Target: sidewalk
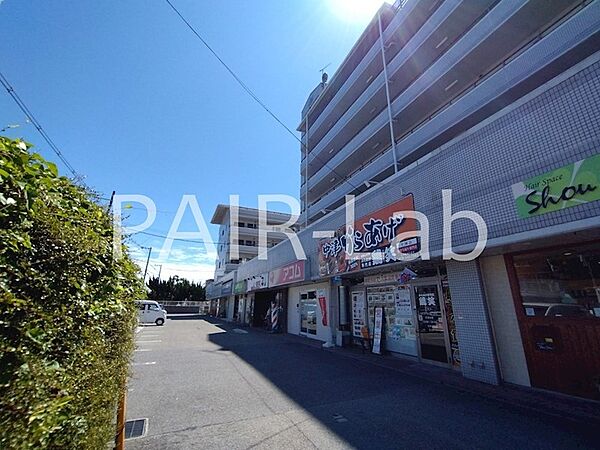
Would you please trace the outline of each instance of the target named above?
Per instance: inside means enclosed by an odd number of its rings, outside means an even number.
[[[464,378],[460,372],[448,369],[389,355],[383,356],[368,353],[362,354],[360,349],[352,347],[323,349],[342,356],[355,359],[399,372],[403,374],[432,382],[446,385],[460,391],[472,393],[488,399],[536,412],[557,417],[566,420],[600,425],[600,402],[537,389],[508,384],[497,386]]]
[[[589,400],[552,392],[508,384],[496,386],[464,378],[460,372],[399,357],[388,355],[381,356],[369,353],[363,353],[359,347],[343,347],[323,348],[321,341],[289,334],[273,334],[273,338],[301,344],[332,353],[342,357],[351,358],[366,363],[393,370],[402,374],[435,383],[445,385],[459,391],[466,392],[480,396],[485,399],[501,402],[511,406],[576,422],[600,425],[600,402]],[[264,330],[248,327],[243,327],[250,332],[268,333]],[[236,328],[235,324],[224,322],[225,327]]]

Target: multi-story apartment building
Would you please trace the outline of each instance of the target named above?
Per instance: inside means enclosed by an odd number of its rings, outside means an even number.
[[[219,236],[217,248],[217,259],[215,263],[215,273],[214,280],[219,281],[224,275],[237,269],[239,264],[251,260],[259,254],[259,236],[258,232],[259,218],[259,210],[254,208],[242,207],[237,208],[237,219],[232,223],[230,206],[219,204],[216,209],[211,220],[212,224],[219,225]],[[290,218],[290,214],[268,211],[265,216],[267,223],[276,226],[286,223]],[[284,232],[269,232],[267,236],[267,249],[288,238]]]
[[[323,80],[309,96],[298,128],[302,134],[302,230],[297,234],[307,259],[299,257],[288,240],[269,250],[267,260],[255,258],[237,267],[238,280],[247,280],[248,297],[260,315],[270,302],[277,302],[287,313],[286,332],[345,346],[369,332],[374,348],[417,361],[441,365],[474,379],[491,383],[507,382],[600,399],[600,150],[600,0],[409,0],[382,6],[332,78]],[[481,218],[485,229],[464,218],[448,223],[449,214],[469,210]],[[346,225],[345,194],[355,194],[355,218],[351,228]],[[483,252],[464,262],[447,251],[467,254],[480,242],[484,242]],[[359,260],[345,251],[344,239],[349,240],[367,257]],[[420,211],[429,221],[417,223],[402,212]],[[404,231],[415,233],[415,237],[398,242],[395,236]],[[400,254],[416,253],[420,258],[407,262]]]
[[[221,314],[232,320],[241,311],[246,309],[243,300],[245,289],[241,288],[242,282],[236,291],[236,270],[239,265],[258,256],[259,252],[259,209],[238,206],[233,213],[231,206],[219,204],[216,208],[210,223],[219,225],[214,281],[207,284],[207,299],[219,301],[216,309]],[[268,225],[276,227],[290,221],[290,215],[273,211],[266,211],[264,219]],[[283,231],[270,231],[267,235],[266,248],[269,249],[288,237]]]
[[[342,204],[345,194],[363,192],[492,115],[508,104],[546,82],[561,71],[568,62],[583,56],[591,50],[589,42],[581,49],[551,61],[543,59],[551,54],[538,54],[536,60],[522,61],[519,70],[505,67],[518,58],[581,8],[585,2],[560,0],[516,1],[481,0],[457,1],[424,0],[404,1],[392,5],[384,4],[328,83],[320,83],[310,96],[302,112],[302,119],[298,129],[302,134],[301,201],[305,221],[310,223]],[[492,93],[489,84],[498,84]],[[488,91],[484,97],[477,92]]]

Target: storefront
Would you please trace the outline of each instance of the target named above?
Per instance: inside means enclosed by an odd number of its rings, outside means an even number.
[[[234,300],[232,295],[233,289],[233,280],[229,280],[222,282],[221,287],[221,297],[220,301],[223,306],[222,309],[222,313],[218,316],[224,318],[228,320],[233,320]]]
[[[514,301],[532,386],[600,400],[600,241],[590,243],[557,247],[507,255],[506,260]]]
[[[364,282],[350,289],[352,322],[352,334],[355,340],[362,338],[362,328],[366,326],[372,341],[376,331],[377,308],[382,312],[381,348],[385,351],[417,358],[422,361],[460,368],[460,356],[449,287],[443,265],[435,266],[407,267],[400,271],[382,273],[364,277]]]
[[[566,233],[551,240],[547,239],[529,244],[530,249],[506,254],[504,259],[530,382],[532,386],[600,400],[600,241],[594,239],[594,228],[578,233]],[[596,154],[512,185],[515,212],[523,223],[568,212],[571,208],[578,207],[600,200],[600,155]],[[596,221],[596,231],[600,222]]]
[[[299,335],[329,343],[332,337],[330,325],[329,309],[330,303],[330,286],[328,282],[316,283],[304,284],[300,286],[290,287],[288,291],[288,304],[287,327],[288,333]]]
[[[247,306],[246,311],[248,318],[248,324],[255,327],[265,327],[265,316],[268,309],[268,302],[260,292],[262,290],[267,288],[268,284],[268,273],[264,273],[250,277],[246,280],[247,288]]]
[[[242,280],[235,283],[233,289],[235,305],[234,306],[234,321],[244,324],[248,323],[246,311],[247,311],[246,300],[247,302],[246,290],[247,292],[247,285],[246,280]]]
[[[363,336],[363,327],[367,328],[372,341],[378,341],[381,334],[381,348],[385,351],[409,356],[433,363],[460,367],[460,360],[452,310],[449,286],[443,262],[427,262],[401,263],[403,257],[416,253],[420,250],[418,238],[413,236],[398,241],[403,233],[415,233],[416,225],[408,213],[414,211],[413,195],[409,194],[389,205],[366,215],[355,221],[351,230],[340,229],[332,239],[324,239],[319,246],[319,268],[321,276],[341,276],[350,286],[352,321],[352,335],[355,341]],[[361,284],[352,286],[352,280],[356,280],[358,275],[364,275]],[[378,329],[376,318],[381,318],[382,330]]]

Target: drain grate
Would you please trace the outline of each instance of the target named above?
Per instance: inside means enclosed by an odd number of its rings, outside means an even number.
[[[125,426],[125,439],[129,439],[141,437],[145,435],[147,427],[147,420],[149,420],[145,418],[143,419],[138,419],[126,421]]]

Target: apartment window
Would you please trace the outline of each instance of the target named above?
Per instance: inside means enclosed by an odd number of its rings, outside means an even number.
[[[246,227],[246,224],[243,222],[239,222],[238,225],[238,227]]]
[[[249,228],[257,228],[257,224],[253,223],[248,223],[247,226]]]

